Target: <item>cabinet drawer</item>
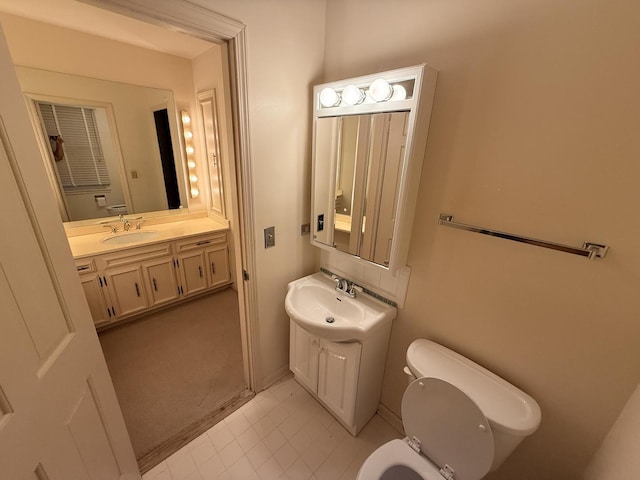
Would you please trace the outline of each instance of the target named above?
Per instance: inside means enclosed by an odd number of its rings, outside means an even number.
[[[200,249],[211,246],[220,245],[225,245],[227,242],[227,237],[226,232],[220,232],[218,233],[204,235],[174,242],[176,253],[180,253],[196,249]]]
[[[139,263],[144,261],[172,255],[171,248],[171,242],[163,243],[140,247],[133,248],[128,250],[124,250],[100,256],[101,265],[103,269],[122,266]]]
[[[76,269],[79,274],[95,273],[97,270],[94,258],[85,258],[83,259],[76,259],[75,261]]]

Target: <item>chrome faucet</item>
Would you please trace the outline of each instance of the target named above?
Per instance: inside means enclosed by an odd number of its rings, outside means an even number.
[[[129,231],[131,226],[131,224],[129,220],[128,219],[124,219],[123,224],[123,230],[125,231]]]
[[[108,225],[103,225],[104,228],[109,228],[111,232],[115,234],[117,231],[117,230],[115,226],[111,224],[106,224]]]
[[[339,292],[343,293],[352,298],[356,298],[356,290],[359,288],[353,283],[346,279],[340,277],[336,275],[332,275],[332,279],[333,279],[336,285],[335,289]]]

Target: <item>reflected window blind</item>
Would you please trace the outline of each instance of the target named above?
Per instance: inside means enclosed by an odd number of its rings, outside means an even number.
[[[63,105],[41,102],[37,102],[38,107],[46,133],[50,140],[60,136],[64,141],[63,146],[64,156],[62,160],[54,162],[64,191],[88,190],[103,189],[111,184],[101,144],[95,116],[95,111],[91,108]]]

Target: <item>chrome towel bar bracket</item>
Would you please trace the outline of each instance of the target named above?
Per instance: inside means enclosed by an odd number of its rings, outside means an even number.
[[[552,242],[545,241],[508,233],[465,224],[453,221],[453,215],[441,214],[440,215],[438,224],[450,227],[497,237],[505,239],[537,246],[573,254],[585,257],[589,259],[601,258],[605,257],[609,247],[605,245],[589,242],[584,242],[582,248],[569,246]]]

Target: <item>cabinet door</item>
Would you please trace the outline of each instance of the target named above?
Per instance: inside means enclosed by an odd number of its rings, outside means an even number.
[[[150,301],[152,306],[160,305],[171,302],[177,299],[179,295],[173,257],[166,257],[152,262],[146,262],[143,266],[147,282],[147,287],[150,294]]]
[[[81,275],[80,279],[90,310],[94,324],[97,326],[113,321],[114,317],[110,309],[110,304],[108,304],[103,293],[102,282],[100,278],[97,274],[90,274],[86,275]]]
[[[105,272],[104,276],[107,281],[107,285],[116,314],[119,317],[130,315],[139,312],[148,308],[148,304],[145,285],[143,280],[142,269],[142,265],[134,265],[115,269],[111,269]]]
[[[228,253],[228,247],[225,245],[207,249],[206,251],[206,255],[208,266],[209,282],[209,286],[213,287],[224,284],[230,281],[230,275]]]
[[[338,343],[320,339],[317,395],[334,413],[348,425],[353,425],[358,377],[361,351],[361,344],[356,342],[346,343]]]
[[[186,296],[200,292],[208,288],[205,266],[205,255],[203,250],[193,252],[185,253],[179,255],[179,268],[182,289],[182,293]]]
[[[318,384],[318,353],[319,341],[317,337],[307,332],[292,321],[290,321],[290,370],[294,373],[297,380],[312,391],[316,393]]]

